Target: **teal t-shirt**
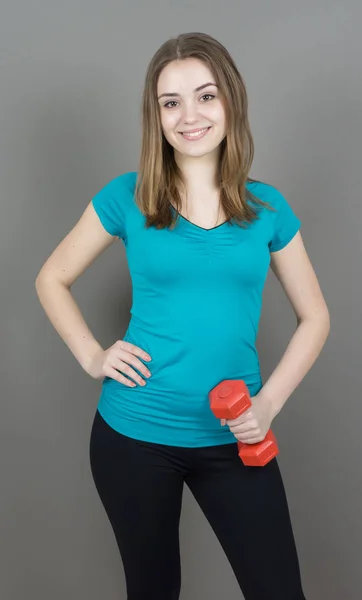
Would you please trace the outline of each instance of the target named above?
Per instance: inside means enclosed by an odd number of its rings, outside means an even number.
[[[288,244],[300,228],[300,222],[283,195],[273,186],[263,183],[247,182],[248,189],[255,195],[275,207],[277,213],[261,207],[258,218],[245,229],[234,223],[224,223],[211,229],[205,229],[192,223],[180,215],[175,229],[145,228],[145,217],[136,204],[134,195],[137,173],[128,172],[113,179],[93,197],[92,204],[104,228],[112,235],[117,235],[124,243],[132,285],[132,304],[130,321],[123,339],[136,345],[151,355],[153,361],[145,362],[152,374],[145,386],[129,387],[108,377],[103,380],[98,410],[109,425],[122,434],[139,440],[184,447],[196,447],[235,443],[236,437],[211,413],[208,394],[213,387],[224,379],[244,379],[252,397],[261,389],[262,385],[256,342],[262,305],[262,295],[270,264],[270,252],[278,251]],[[115,332],[115,341],[121,337]]]

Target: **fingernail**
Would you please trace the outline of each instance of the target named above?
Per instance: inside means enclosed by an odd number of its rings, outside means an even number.
[[[145,356],[145,360],[151,360],[151,356],[150,356],[146,354]]]

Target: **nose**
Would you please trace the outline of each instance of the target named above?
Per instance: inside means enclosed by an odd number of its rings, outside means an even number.
[[[198,118],[199,113],[198,110],[198,105],[193,102],[189,102],[191,103],[184,103],[183,108],[183,112],[182,116],[184,124],[192,124],[196,122]]]

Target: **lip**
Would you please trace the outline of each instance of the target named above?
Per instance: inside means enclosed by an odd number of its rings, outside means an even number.
[[[195,129],[191,131],[179,132],[180,135],[182,135],[183,139],[189,141],[198,141],[204,138],[208,133],[211,128],[211,126],[208,127]],[[196,132],[203,132],[198,135],[192,136],[188,136],[188,134],[194,133],[198,133]]]
[[[209,129],[211,127],[209,126],[205,127],[203,127],[191,130],[183,131],[179,133],[184,134],[186,134],[195,133],[199,131],[201,131],[205,129]]]

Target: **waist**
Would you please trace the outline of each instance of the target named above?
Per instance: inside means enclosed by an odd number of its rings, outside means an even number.
[[[152,331],[147,328],[137,326],[131,321],[123,339],[142,349],[152,357],[152,361],[145,363],[153,375],[148,381],[158,381],[164,385],[170,381],[178,381],[177,387],[182,386],[182,381],[189,380],[195,385],[197,390],[201,392],[217,378],[222,379],[244,379],[246,384],[256,384],[260,382],[260,369],[258,353],[252,336],[240,331],[225,329],[221,332],[216,330],[206,332],[194,331],[177,331],[176,327],[168,331]]]

